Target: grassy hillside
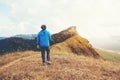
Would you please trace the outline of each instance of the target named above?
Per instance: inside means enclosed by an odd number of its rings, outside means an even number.
[[[62,51],[67,52],[65,51],[79,55],[83,55],[92,57],[97,58],[102,58],[96,51],[89,42],[88,40],[78,35],[74,35],[74,36],[64,41],[64,42],[53,45],[52,48],[54,48],[56,52],[56,49],[59,53],[61,51],[64,52]]]
[[[54,43],[50,48],[51,50],[51,58],[52,64],[43,66],[42,63],[41,59],[40,52],[31,51],[27,51],[21,52],[23,51],[17,52],[16,52],[0,55],[0,80],[120,80],[120,62],[116,62],[104,60],[103,59],[98,53],[99,51],[101,54],[105,52],[103,52],[100,50],[99,49],[97,53],[96,51],[89,42],[88,40],[76,34],[75,26],[64,31],[60,32],[60,34],[57,34],[53,36],[56,38],[53,38],[58,40],[53,40],[53,44]],[[70,33],[73,32],[73,34]],[[19,43],[20,45],[22,44],[20,43]],[[15,42],[17,41],[16,39]],[[61,37],[62,35],[62,39]]]
[[[100,49],[96,49],[99,54],[104,58],[107,60],[116,61],[120,61],[120,54],[118,52],[105,50]]]
[[[51,50],[51,58],[52,64],[50,65],[42,66],[40,55],[40,52],[35,52],[31,51],[21,52],[23,54],[21,54],[17,53],[16,55],[12,56],[11,55],[13,54],[7,54],[5,55],[7,59],[8,58],[13,58],[12,61],[9,61],[9,59],[8,60],[8,63],[4,63],[6,64],[0,66],[0,80],[119,80],[120,78],[120,63],[107,61],[102,60],[98,59],[91,58],[89,57],[85,57],[81,55],[81,56],[76,55],[76,54],[59,51],[60,52],[52,52],[56,50]],[[18,54],[19,54],[19,58],[18,56],[17,59],[15,59]],[[24,54],[26,55],[22,57],[20,56]],[[4,57],[3,55],[2,57]]]

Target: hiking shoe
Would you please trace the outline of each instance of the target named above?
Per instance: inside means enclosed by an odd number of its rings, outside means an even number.
[[[42,63],[43,66],[45,66],[45,63]]]
[[[50,65],[52,63],[49,61],[47,61],[47,64]]]

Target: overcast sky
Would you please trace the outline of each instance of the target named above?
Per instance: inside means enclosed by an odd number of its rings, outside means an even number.
[[[101,44],[101,41],[106,43],[107,42],[116,41],[120,41],[120,0],[0,0],[0,36],[12,36],[18,34],[37,34],[40,29],[40,25],[45,24],[47,25],[49,30],[51,33],[55,33],[67,28],[70,26],[77,26],[77,29],[80,35],[88,39],[89,39],[90,42],[94,44],[96,43]]]

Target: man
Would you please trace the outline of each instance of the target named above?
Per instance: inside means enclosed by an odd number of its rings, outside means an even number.
[[[51,36],[49,31],[46,30],[47,26],[46,28],[46,25],[42,25],[41,28],[42,30],[38,33],[37,40],[37,48],[40,48],[41,49],[42,61],[42,62],[44,66],[46,61],[45,60],[45,50],[47,53],[47,64],[51,64],[50,59],[50,48],[49,50]]]

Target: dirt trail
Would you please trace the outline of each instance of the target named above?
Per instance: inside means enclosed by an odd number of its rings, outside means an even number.
[[[26,59],[34,56],[36,55],[29,55],[31,56],[27,56],[20,58],[19,58],[8,63],[0,67],[0,70],[4,69],[11,66],[24,59]]]

